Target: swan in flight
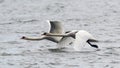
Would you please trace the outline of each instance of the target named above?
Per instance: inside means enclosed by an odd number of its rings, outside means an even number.
[[[69,37],[70,39],[70,37],[74,38],[73,43],[74,47],[73,45],[74,50],[79,51],[81,50],[81,46],[83,46],[87,43],[91,46],[95,48],[98,48],[98,46],[90,43],[91,42],[98,42],[90,33],[84,30],[73,30],[65,34],[56,34],[48,33],[44,33],[44,35],[49,36],[53,37],[52,36],[58,37],[62,37],[62,38],[59,42],[58,44],[61,44],[59,46],[65,45],[63,44],[67,42],[65,41],[70,41]]]
[[[49,33],[56,34],[64,34],[64,30],[62,26],[62,23],[58,21],[51,21],[47,20],[47,22],[48,22],[50,26]],[[24,36],[20,39],[31,40],[41,40],[46,39],[51,41],[57,43],[61,40],[62,37],[55,37],[47,36],[42,34],[40,37],[26,37]]]
[[[78,39],[74,37],[78,35],[76,34],[79,33],[82,35],[86,36],[83,34],[85,33],[89,34],[88,32],[84,31],[83,30],[84,33],[80,33],[81,32],[77,30],[75,30],[64,32],[63,26],[61,22],[57,21],[48,21],[50,20],[46,21],[50,24],[50,28],[48,33],[44,32],[46,33],[41,34],[41,36],[39,37],[28,37],[24,36],[20,39],[31,40],[41,40],[46,39],[51,41],[57,43],[57,47],[59,48],[63,48],[64,46],[68,45],[74,41],[76,39]],[[90,39],[86,40],[85,44],[86,42],[93,47],[97,48],[99,47],[90,43],[91,42],[96,42],[96,40],[88,38]],[[56,35],[58,36],[55,36]]]

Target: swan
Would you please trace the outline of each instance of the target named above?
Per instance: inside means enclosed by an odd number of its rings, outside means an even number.
[[[48,34],[50,35],[46,35],[46,32],[40,35],[42,36],[38,37],[28,37],[24,36],[20,39],[29,40],[35,41],[38,40],[42,40],[46,39],[53,42],[57,43],[57,46],[59,49],[64,47],[64,46],[68,45],[73,42],[75,38],[74,37],[70,37],[69,35],[69,37],[59,36],[60,37],[56,36],[52,36],[49,34],[56,35],[60,35],[69,34],[67,35],[78,32],[78,30],[66,31],[65,33],[62,22],[58,21],[51,21],[47,20],[47,22],[48,22],[50,26]],[[89,42],[93,42],[96,40],[90,40],[90,39],[86,42],[89,44],[93,47],[95,47],[95,45],[94,45]],[[69,40],[69,41],[68,42],[68,40]],[[61,43],[61,41],[62,41],[62,42]],[[96,48],[97,48],[98,47],[96,47]]]
[[[67,32],[69,33],[63,34],[56,34],[48,33],[44,33],[44,35],[49,36],[53,37],[51,36],[57,37],[61,37],[63,38],[59,41],[58,45],[61,46],[58,48],[61,48],[62,45],[65,45],[66,41],[70,41],[69,37],[70,39],[71,37],[75,39],[71,41],[73,41],[73,45],[75,45],[73,47],[75,51],[80,51],[81,50],[81,46],[83,46],[87,43],[91,46],[95,48],[98,48],[98,46],[90,43],[91,42],[98,42],[98,40],[97,40],[88,32],[84,30],[73,30],[71,31]]]
[[[47,20],[47,22],[48,22],[50,26],[49,33],[56,34],[64,34],[64,30],[62,26],[62,23],[59,21],[51,21]],[[39,37],[28,37],[24,36],[20,39],[29,40],[41,40],[46,39],[51,41],[57,43],[61,40],[62,37],[54,37],[43,35],[45,33],[41,34],[41,36]]]

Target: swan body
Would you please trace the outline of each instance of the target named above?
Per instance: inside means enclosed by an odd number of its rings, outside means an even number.
[[[75,45],[73,46],[74,50],[79,51],[81,50],[81,46],[84,46],[86,43],[90,44],[92,47],[98,48],[98,46],[97,45],[94,45],[90,43],[91,40],[93,42],[94,41],[94,42],[97,42],[97,40],[90,33],[84,30],[74,30],[67,33],[67,34],[61,34],[61,35],[58,35],[58,34],[51,34],[51,33],[46,33],[45,35],[47,35],[47,36],[57,36],[57,37],[62,37],[62,39],[59,42],[58,44],[59,46],[66,45],[65,43],[68,43],[68,40],[69,42],[73,42],[73,45]],[[74,40],[70,40],[70,38],[74,38]],[[67,41],[67,42],[66,42]]]
[[[75,35],[75,39],[74,42],[73,46],[74,44],[73,48],[77,51],[80,51],[82,46],[84,46],[90,38],[90,40],[96,40],[91,34],[84,30],[82,30],[78,31]]]

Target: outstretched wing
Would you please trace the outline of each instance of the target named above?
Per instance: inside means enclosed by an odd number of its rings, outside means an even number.
[[[58,21],[48,21],[50,25],[49,32],[49,33],[56,34],[64,34],[64,31],[62,23]],[[53,38],[55,40],[60,41],[62,37],[50,37]]]
[[[61,22],[57,21],[48,21],[50,24],[50,28],[49,32],[52,33],[59,34],[63,34],[64,32],[64,30]]]

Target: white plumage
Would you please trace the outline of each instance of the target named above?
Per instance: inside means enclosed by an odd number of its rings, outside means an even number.
[[[75,35],[74,46],[73,47],[76,51],[80,51],[82,46],[84,46],[87,42],[89,39],[94,40],[96,40],[91,34],[84,30],[79,30]]]
[[[27,37],[23,36],[22,39],[29,40],[41,40],[46,39],[54,42],[57,43],[58,48],[60,49],[67,45],[69,45],[72,41],[74,45],[73,48],[77,51],[81,50],[81,46],[83,46],[87,43],[91,45],[93,47],[98,48],[98,46],[96,45],[91,44],[90,42],[96,42],[97,40],[88,32],[84,30],[75,30],[69,31],[65,33],[61,22],[57,21],[46,21],[50,24],[50,28],[48,33],[44,33],[40,36],[42,37]]]
[[[46,33],[47,36],[54,36],[63,37],[59,42],[58,44],[60,49],[62,46],[68,45],[70,42],[73,42],[73,46],[74,50],[79,51],[80,51],[82,46],[84,46],[87,42],[93,47],[98,48],[98,46],[97,45],[93,45],[88,41],[92,41],[96,42],[97,40],[88,32],[84,30],[72,30],[74,31],[70,31],[70,32],[66,34],[62,34],[60,35],[56,34]],[[71,39],[70,40],[70,38],[71,38]]]

